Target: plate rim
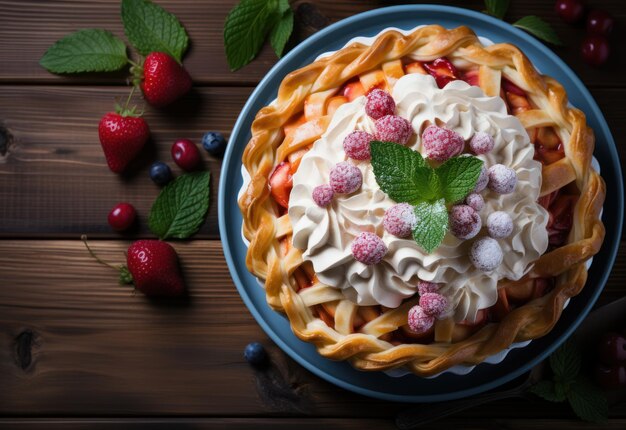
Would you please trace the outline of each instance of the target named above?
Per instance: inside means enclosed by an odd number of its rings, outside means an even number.
[[[501,377],[467,389],[431,395],[410,395],[382,392],[352,384],[325,372],[301,356],[274,331],[259,313],[246,290],[235,265],[229,239],[226,223],[226,200],[229,169],[222,168],[218,191],[218,218],[220,237],[229,271],[240,296],[257,322],[268,336],[286,353],[298,363],[317,376],[340,387],[356,393],[384,400],[404,402],[429,402],[456,399],[483,392],[501,385],[519,376],[544,359],[571,335],[591,309],[602,291],[611,272],[617,253],[620,241],[616,239],[609,251],[607,270],[600,277],[597,287],[585,308],[557,339],[540,353],[524,365]],[[269,70],[251,94],[244,105],[231,132],[231,138],[240,134],[244,123],[248,117],[255,100],[283,63],[287,62],[304,51],[320,39],[341,28],[382,13],[389,14],[408,12],[433,12],[472,18],[495,26],[504,33],[511,33],[529,43],[542,54],[550,58],[558,69],[575,85],[589,105],[591,113],[607,136],[607,144],[610,154],[617,155],[616,145],[607,123],[595,100],[584,84],[565,62],[542,43],[533,37],[505,22],[476,11],[457,7],[427,4],[421,5],[402,5],[379,8],[357,14],[334,23],[309,37],[295,47]],[[619,180],[615,185],[619,194],[617,204],[619,213],[623,214],[623,178],[620,163],[615,162],[611,169]],[[228,145],[221,167],[230,164],[235,145]],[[623,215],[615,227],[615,237],[621,238]]]

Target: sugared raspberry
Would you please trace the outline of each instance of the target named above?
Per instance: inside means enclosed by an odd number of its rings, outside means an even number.
[[[329,179],[330,185],[335,193],[340,193],[349,194],[359,189],[362,184],[362,174],[359,168],[347,162],[340,162],[331,169]]]
[[[473,208],[467,205],[454,205],[450,211],[449,216],[449,227],[453,235],[460,239],[469,239],[477,235],[482,226],[481,218]]]
[[[513,229],[513,223],[512,219],[508,213],[501,211],[497,211],[492,213],[488,216],[486,225],[490,236],[496,239],[508,237],[512,233]]]
[[[382,117],[375,122],[376,131],[375,136],[378,140],[383,141],[394,142],[404,146],[409,140],[414,132],[409,121],[397,115],[387,115]]]
[[[409,236],[416,224],[417,220],[412,206],[407,203],[401,203],[393,206],[386,210],[383,219],[383,226],[386,231],[395,236],[402,238]]]
[[[466,204],[476,211],[477,212],[481,211],[483,209],[484,205],[484,200],[482,196],[480,194],[476,193],[472,193],[467,196],[465,200]]]
[[[393,115],[395,112],[395,102],[390,94],[380,89],[373,89],[367,96],[367,101],[365,107],[366,114],[375,120],[376,120],[386,115]]]
[[[496,240],[490,237],[484,237],[475,241],[472,246],[470,252],[470,259],[475,267],[483,271],[491,271],[498,267],[502,263],[503,257],[503,253],[501,248]]]
[[[489,174],[489,180],[488,187],[495,192],[499,194],[507,194],[512,193],[515,188],[517,181],[517,176],[514,170],[501,164],[496,164],[489,168],[488,172]]]
[[[488,171],[484,164],[483,165],[480,174],[475,187],[474,189],[474,193],[479,193],[484,190],[487,186],[489,181],[489,176]]]
[[[427,293],[437,293],[439,290],[439,284],[426,281],[419,280],[421,281],[418,281],[418,292],[420,296],[421,296]]]
[[[430,330],[433,325],[435,320],[434,317],[425,313],[421,306],[417,305],[408,310],[408,324],[410,329],[417,334],[421,334],[425,333]]]
[[[331,186],[327,184],[323,184],[318,186],[313,189],[312,193],[312,197],[314,201],[318,206],[323,207],[328,206],[331,202],[334,196],[334,192]]]
[[[485,154],[489,152],[494,148],[495,142],[492,136],[487,133],[483,132],[477,132],[471,139],[469,143],[470,148],[476,155]]]
[[[361,232],[354,240],[351,246],[352,253],[356,260],[368,265],[378,264],[384,257],[388,250],[382,239],[375,234],[370,232]]]
[[[446,310],[448,305],[448,301],[446,297],[440,294],[436,293],[426,293],[420,296],[419,304],[425,313],[432,316],[436,318],[442,315]]]
[[[422,145],[427,156],[432,159],[439,161],[444,161],[454,156],[458,155],[463,151],[465,143],[463,138],[457,133],[452,130],[439,127],[435,125],[429,125],[424,131],[422,135]]]
[[[371,158],[370,149],[370,142],[375,139],[370,133],[356,130],[347,135],[343,142],[343,147],[345,152],[348,157],[357,160],[366,160]]]

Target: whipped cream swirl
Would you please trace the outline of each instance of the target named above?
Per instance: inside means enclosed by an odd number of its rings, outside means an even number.
[[[507,238],[498,240],[504,254],[503,264],[491,272],[482,272],[473,266],[469,258],[469,250],[474,240],[487,235],[485,227],[475,239],[463,241],[448,233],[440,246],[430,254],[425,253],[412,238],[400,239],[383,230],[383,216],[386,209],[396,204],[378,186],[369,160],[363,161],[349,160],[362,171],[363,184],[360,190],[348,195],[337,195],[329,207],[317,207],[311,196],[314,187],[328,182],[330,171],[335,164],[348,159],[343,149],[343,139],[354,130],[374,131],[374,121],[365,114],[365,96],[343,105],[336,111],[326,132],[303,158],[294,178],[288,211],[293,228],[293,245],[303,250],[303,259],[312,263],[320,282],[341,290],[346,298],[360,305],[381,305],[394,308],[416,293],[418,279],[442,283],[441,293],[448,297],[455,320],[473,320],[479,310],[493,305],[497,299],[497,281],[503,278],[517,280],[529,271],[533,262],[546,251],[548,244],[546,226],[549,214],[536,202],[541,186],[541,164],[533,159],[534,149],[524,128],[517,118],[508,114],[505,103],[498,97],[486,97],[481,89],[461,81],[452,82],[440,90],[431,75],[409,74],[396,81],[392,95],[397,105],[397,114],[409,120],[415,132],[407,146],[422,152],[420,134],[430,124],[444,124],[467,140],[481,130],[494,137],[495,147],[490,153],[479,156],[488,167],[499,162],[517,171],[518,182],[514,193],[501,196],[487,189],[483,192],[485,207],[479,212],[485,226],[488,215],[497,211],[506,211],[513,218],[514,232]],[[371,231],[380,236],[389,250],[381,263],[369,266],[355,260],[351,252],[351,242],[361,231]]]

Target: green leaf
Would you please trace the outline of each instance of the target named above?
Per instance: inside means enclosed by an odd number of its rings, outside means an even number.
[[[440,180],[443,193],[442,197],[445,199],[446,203],[454,203],[466,197],[475,187],[481,171],[483,164],[482,160],[472,156],[458,156],[449,159],[435,170]]]
[[[397,202],[407,202],[413,204],[426,200],[434,198],[436,191],[432,187],[435,182],[432,178],[433,170],[427,165],[419,152],[392,142],[373,141],[370,145],[371,153],[371,162],[377,183],[386,194]]]
[[[294,15],[292,9],[288,8],[278,22],[273,28],[270,34],[270,43],[276,54],[280,58],[282,56],[285,46],[289,39],[293,30]]]
[[[174,15],[148,0],[122,0],[121,9],[121,14],[126,36],[133,46],[143,55],[147,55],[151,52],[164,52],[181,62],[188,45],[188,37],[186,31]]]
[[[563,45],[563,44],[555,31],[549,24],[537,16],[532,15],[530,16],[525,16],[511,25],[515,26],[524,30],[538,38],[555,45]]]
[[[607,400],[603,392],[593,384],[584,378],[578,378],[571,386],[567,396],[569,403],[576,415],[583,420],[595,423],[605,423],[608,419],[608,414],[609,410]]]
[[[227,59],[230,68],[234,71],[249,63],[257,54],[273,26],[277,24],[286,10],[284,5],[289,3],[284,0],[241,0],[229,13],[226,19],[224,27],[224,42]]]
[[[105,72],[118,70],[125,66],[128,62],[125,43],[108,31],[97,29],[83,29],[65,36],[49,48],[40,61],[40,65],[53,73]]]
[[[579,352],[571,340],[567,340],[550,356],[549,361],[556,380],[566,383],[574,381],[580,372],[581,364],[581,357]]]
[[[485,0],[486,12],[490,15],[500,19],[503,19],[506,14],[508,10],[510,1],[508,0]]]
[[[172,238],[185,239],[196,233],[205,219],[209,204],[209,190],[210,172],[194,172],[179,177],[164,188],[159,195],[153,205],[149,217],[149,226],[151,231],[161,239]]]
[[[556,391],[554,382],[546,380],[545,381],[541,381],[529,387],[528,391],[546,400],[553,402],[561,402],[566,399],[565,395],[559,395]]]
[[[413,237],[417,244],[421,247],[429,254],[440,245],[443,240],[448,229],[448,213],[443,198],[435,202],[422,202],[417,204],[414,209],[417,221],[416,227],[413,230]]]

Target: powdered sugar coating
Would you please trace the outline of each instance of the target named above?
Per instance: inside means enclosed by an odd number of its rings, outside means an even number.
[[[332,201],[334,197],[334,192],[331,186],[327,184],[323,184],[318,186],[313,189],[312,193],[312,197],[314,201],[317,205],[321,207],[325,207],[329,205]]]
[[[474,193],[479,193],[483,191],[487,186],[489,182],[489,176],[488,171],[484,164],[483,165],[480,174],[475,187],[474,189]]]
[[[483,198],[480,194],[476,193],[471,193],[465,198],[465,203],[477,212],[481,211],[483,208],[485,203]]]
[[[512,219],[508,213],[501,211],[497,211],[490,214],[487,219],[487,223],[486,223],[489,234],[492,238],[499,239],[508,237],[512,233],[513,229],[513,223]]]
[[[378,264],[385,256],[388,250],[382,239],[375,234],[370,232],[361,232],[354,240],[351,247],[352,253],[356,260],[368,265]]]
[[[375,136],[378,140],[383,141],[394,142],[404,146],[409,140],[413,133],[412,127],[408,120],[396,115],[386,115],[375,121],[375,125],[376,131]]]
[[[499,194],[508,194],[513,192],[517,183],[517,176],[515,170],[507,167],[501,164],[497,164],[492,166],[488,169],[489,179],[488,187],[492,190]]]
[[[426,314],[421,306],[417,305],[408,310],[408,324],[410,329],[417,334],[421,334],[425,333],[432,328],[435,320],[433,316]]]
[[[412,206],[407,203],[400,203],[388,208],[385,212],[383,219],[383,226],[386,231],[397,237],[408,237],[411,233],[417,222],[417,220]]]
[[[503,253],[501,248],[497,241],[490,237],[484,237],[475,241],[472,246],[470,252],[470,259],[474,266],[480,270],[487,272],[495,269],[503,262]]]
[[[375,139],[371,134],[365,131],[356,130],[346,136],[343,142],[343,147],[348,157],[357,160],[367,160],[371,158],[370,149],[370,142]]]
[[[332,188],[335,193],[345,194],[349,194],[357,190],[361,187],[363,178],[362,179],[362,174],[359,168],[347,162],[339,162],[330,171],[329,181]]]
[[[427,293],[437,293],[439,290],[439,284],[426,281],[420,280],[417,286],[419,295],[421,296]]]
[[[451,208],[449,215],[449,227],[453,235],[460,239],[470,239],[477,235],[483,225],[480,217],[474,209],[468,205],[456,205]]]
[[[446,310],[448,306],[448,301],[446,297],[440,294],[436,293],[426,293],[420,296],[419,305],[423,310],[427,314],[437,318],[443,314]]]
[[[471,139],[469,143],[470,148],[476,155],[485,154],[491,151],[495,147],[495,142],[493,137],[487,133],[483,132],[477,132]]]
[[[447,129],[433,125],[429,125],[424,131],[422,135],[422,145],[427,156],[432,159],[439,161],[444,161],[454,156],[459,155],[463,151],[465,143],[463,137],[452,130]]]
[[[365,108],[366,114],[375,120],[376,120],[386,115],[393,115],[395,112],[396,105],[394,100],[390,94],[380,89],[374,89],[368,93]]]

